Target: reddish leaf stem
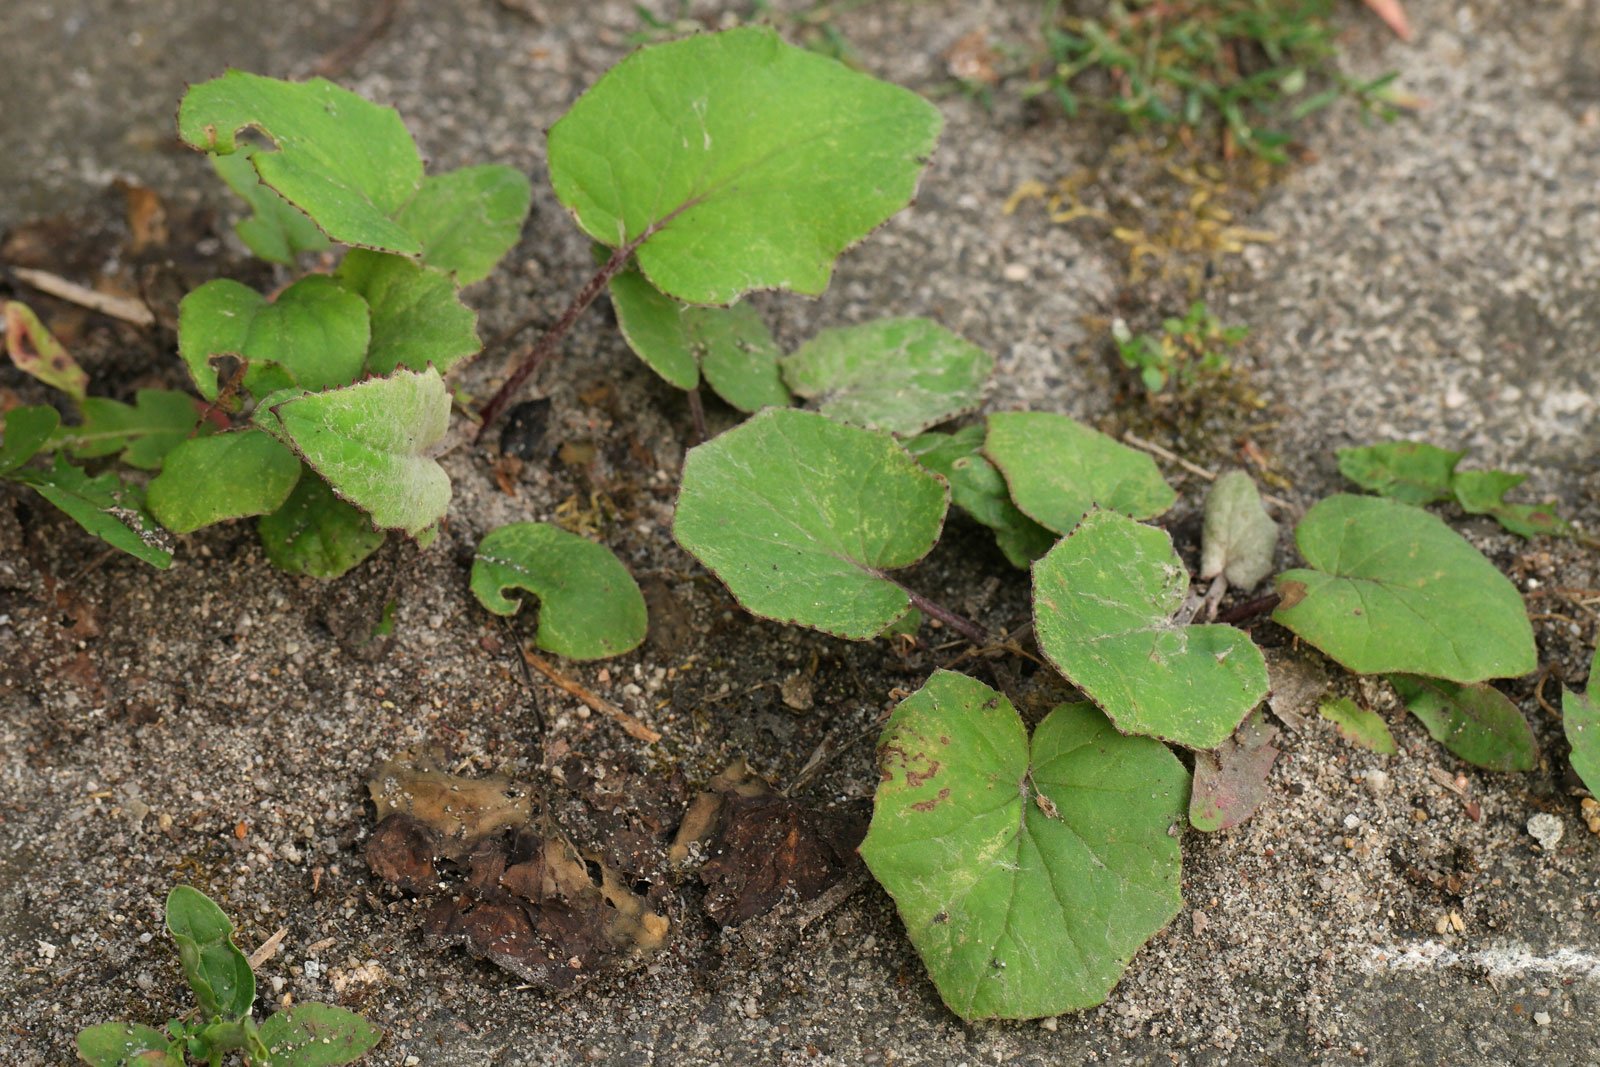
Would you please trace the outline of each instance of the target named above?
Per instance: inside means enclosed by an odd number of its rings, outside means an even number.
[[[913,606],[928,616],[938,620],[976,645],[983,646],[991,644],[994,640],[987,631],[975,623],[916,592],[900,585]]]
[[[1215,622],[1222,624],[1237,624],[1258,615],[1269,612],[1278,606],[1282,596],[1278,594],[1274,593],[1238,604],[1226,611],[1219,612],[1215,617]]]
[[[625,269],[636,250],[683,212],[698,204],[698,199],[690,199],[646,227],[639,235],[615,249],[610,257],[579,291],[557,321],[523,354],[522,359],[505,383],[481,411],[476,441],[481,442],[489,429],[504,412],[528,377],[540,366],[555,355],[558,346],[583,313],[605,289],[612,278]]]
[[[705,443],[709,437],[702,398],[698,386],[687,391],[688,406],[690,411],[698,443]]]

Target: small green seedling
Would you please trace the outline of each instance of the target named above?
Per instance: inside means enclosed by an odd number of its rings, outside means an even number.
[[[419,151],[397,114],[319,79],[296,84],[233,71],[189,89],[179,112],[179,132],[186,144],[209,153],[222,177],[254,210],[237,228],[241,239],[261,257],[291,266],[303,252],[326,252],[335,242],[355,246],[331,274],[307,274],[270,297],[228,280],[209,281],[185,297],[179,308],[178,348],[199,397],[166,390],[140,390],[133,405],[85,395],[87,379],[79,369],[52,370],[64,356],[27,309],[7,306],[8,349],[17,365],[68,394],[80,415],[76,425],[59,427],[34,452],[55,452],[53,465],[11,471],[103,539],[161,567],[170,562],[170,543],[160,531],[184,534],[224,521],[254,517],[269,558],[287,571],[337,577],[378,548],[389,529],[426,541],[448,508],[450,482],[436,460],[448,423],[451,399],[441,373],[480,349],[473,312],[459,301],[459,288],[482,278],[516,241],[532,195],[526,177],[505,166],[477,167],[425,176]],[[144,492],[108,473],[91,478],[70,464],[111,456],[155,475]],[[261,132],[266,145],[237,139],[246,127]]]
[[[1174,382],[1179,391],[1189,390],[1205,380],[1227,372],[1230,364],[1225,351],[1240,344],[1248,334],[1248,327],[1223,327],[1203,301],[1195,301],[1183,318],[1165,318],[1160,332],[1133,334],[1121,318],[1112,321],[1112,336],[1119,356],[1125,366],[1137,373],[1148,392],[1156,394]]]
[[[220,1067],[228,1053],[236,1053],[247,1067],[330,1067],[357,1061],[378,1044],[383,1034],[359,1015],[332,1005],[307,1002],[274,1014],[258,1025],[254,1020],[255,979],[248,959],[234,943],[232,924],[217,905],[196,889],[177,885],[166,901],[166,928],[177,943],[183,974],[199,1005],[184,1018],[169,1020],[164,1029],[128,1022],[103,1023],[82,1030],[75,1041],[80,1060],[94,1067],[181,1067],[192,1060]]]

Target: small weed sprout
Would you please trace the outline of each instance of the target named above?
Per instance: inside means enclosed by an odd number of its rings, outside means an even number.
[[[1173,382],[1179,391],[1185,391],[1208,379],[1227,373],[1231,367],[1225,351],[1240,344],[1248,334],[1248,326],[1224,327],[1203,301],[1195,301],[1182,318],[1169,317],[1164,321],[1160,332],[1133,334],[1123,319],[1116,319],[1112,326],[1112,336],[1119,356],[1124,365],[1138,374],[1146,389],[1152,394],[1160,392]]]

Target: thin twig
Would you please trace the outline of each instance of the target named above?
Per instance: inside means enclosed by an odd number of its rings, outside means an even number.
[[[595,694],[577,682],[564,676],[551,663],[524,647],[522,654],[527,663],[543,674],[556,686],[594,710],[613,719],[632,737],[653,744],[661,740],[662,735],[641,722],[616,705]]]
[[[153,312],[140,301],[98,292],[46,271],[22,267],[14,267],[9,271],[17,279],[46,294],[134,325],[147,327],[154,326],[157,320]]]
[[[281,927],[254,951],[248,956],[248,963],[252,970],[256,969],[275,956],[288,931],[287,927]]]
[[[517,660],[524,685],[528,692],[531,702],[537,737],[541,746],[546,732],[546,726],[539,697],[530,674],[528,661],[525,655],[518,655]],[[517,635],[510,619],[502,616],[500,620],[511,647],[521,650],[521,640]]]
[[[1123,439],[1127,444],[1178,465],[1190,473],[1209,481],[1214,481],[1219,477],[1216,473],[1194,463],[1159,445],[1144,439],[1130,432],[1124,432]],[[1286,511],[1291,509],[1290,503],[1284,499],[1265,493],[1260,493],[1261,499],[1279,509]]]
[[[1546,664],[1537,677],[1534,684],[1533,691],[1537,702],[1543,710],[1553,718],[1558,720],[1562,718],[1562,712],[1546,700],[1544,693],[1545,682],[1557,671],[1554,664]]]

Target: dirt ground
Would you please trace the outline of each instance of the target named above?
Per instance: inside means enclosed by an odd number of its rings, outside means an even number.
[[[1350,747],[1316,716],[1288,734],[1264,810],[1239,830],[1184,837],[1184,912],[1143,950],[1103,1007],[1045,1022],[963,1025],[942,1007],[884,894],[869,882],[823,915],[784,913],[741,934],[716,929],[693,877],[656,887],[676,931],[648,965],[556,998],[420,935],[420,905],[381,886],[362,858],[375,819],[363,783],[376,765],[410,746],[443,746],[465,769],[541,781],[559,764],[589,820],[648,804],[666,811],[737,756],[813,805],[864,816],[873,790],[872,739],[893,697],[957,653],[927,629],[920,649],[846,642],[752,620],[671,541],[669,518],[690,420],[682,399],[641,367],[597,310],[538,384],[551,406],[520,471],[464,446],[444,459],[457,490],[447,531],[427,553],[395,544],[337,584],[287,577],[268,567],[247,523],[186,538],[170,572],[111,556],[15,487],[0,490],[0,1060],[25,1066],[67,1064],[78,1028],[114,1017],[158,1023],[188,1006],[159,910],[172,883],[196,883],[225,904],[247,949],[286,927],[280,951],[260,969],[264,1005],[320,998],[364,1012],[388,1032],[373,1064],[1571,1064],[1600,1064],[1600,838],[1583,830],[1556,720],[1527,679],[1508,687],[1533,722],[1546,758],[1535,773],[1497,777],[1458,764],[1372,684],[1363,692],[1389,715],[1402,751],[1388,758]],[[1421,108],[1386,126],[1338,109],[1307,128],[1308,154],[1252,199],[1239,224],[1276,235],[1221,263],[1202,291],[1224,318],[1253,328],[1240,360],[1264,408],[1217,395],[1199,410],[1153,418],[1101,347],[1109,315],[1150,322],[1188,298],[1181,280],[1130,281],[1124,246],[1091,224],[1051,225],[1037,203],[1001,210],[1017,186],[1109,166],[1116,141],[1109,127],[952,92],[943,53],[971,29],[1025,43],[1038,10],[1027,2],[837,4],[833,22],[865,68],[935,97],[948,125],[916,206],[845,258],[825,298],[759,300],[788,346],[824,326],[889,314],[929,314],[991,350],[999,362],[990,408],[1039,407],[1153,435],[1210,467],[1262,459],[1296,510],[1340,487],[1333,449],[1401,435],[1472,450],[1471,463],[1512,466],[1586,530],[1600,530],[1600,5],[1589,0],[1407,1],[1419,39],[1403,46],[1352,3],[1344,15],[1349,66],[1365,74],[1395,69]],[[30,237],[25,252],[86,280],[127,267],[124,178],[164,200],[176,241],[135,263],[158,299],[208,275],[247,270],[225,222],[231,207],[201,160],[173,146],[171,119],[183,86],[232,66],[296,76],[357,34],[370,6],[310,0],[8,0],[0,10],[0,227]],[[631,3],[465,0],[405,5],[340,80],[400,109],[434,167],[507,161],[540,178],[525,238],[500,273],[469,292],[487,338],[528,315],[553,318],[589,268],[587,247],[543,183],[543,131],[641,28]],[[466,590],[472,546],[496,524],[585,518],[641,579],[653,612],[647,645],[613,662],[562,668],[665,735],[650,747],[517,668],[509,633]],[[1577,683],[1595,639],[1596,556],[1569,542],[1526,543],[1458,515],[1455,523],[1527,592],[1544,665]],[[1026,616],[1026,588],[981,531],[960,523],[909,583],[999,628]],[[184,382],[170,341],[42,301],[106,395]],[[1359,685],[1264,623],[1255,635],[1281,663],[1353,695]],[[1196,551],[1201,481],[1169,465],[1183,499],[1169,521],[1182,551]],[[1543,851],[1524,827],[1540,811],[1561,818],[1565,836]],[[481,397],[504,367],[489,357],[459,382]],[[780,687],[798,673],[812,682],[811,707],[791,709]],[[1481,820],[1431,772],[1461,775]],[[31,402],[44,394],[3,368],[0,385]],[[393,633],[373,630],[391,600]]]

